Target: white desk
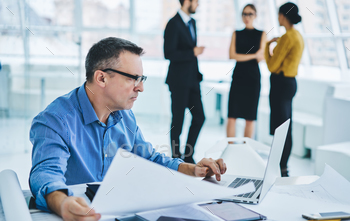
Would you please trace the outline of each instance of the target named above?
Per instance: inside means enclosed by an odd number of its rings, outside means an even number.
[[[262,214],[268,217],[268,220],[273,221],[306,221],[301,216],[302,213],[309,213],[323,211],[331,211],[340,210],[349,211],[348,206],[342,205],[333,205],[325,203],[319,207],[320,204],[316,205],[311,212],[310,209],[312,206],[309,205],[314,201],[305,199],[301,203],[295,196],[295,200],[290,200],[294,197],[286,197],[282,195],[273,192],[269,192],[265,197],[265,199],[258,205],[254,205],[240,204],[245,207]],[[280,178],[276,181],[276,185],[291,185],[308,184],[318,179],[318,176],[305,176],[301,177]],[[43,214],[31,214],[34,221],[44,220],[43,218],[54,221],[63,220],[52,214],[43,216]],[[74,188],[74,193],[80,196],[84,196],[85,199],[88,200],[84,193],[85,191],[85,185],[79,185]]]
[[[345,205],[325,203],[317,203],[313,207],[314,201],[306,199],[300,200],[300,198],[295,197],[287,196],[270,191],[259,205],[254,205],[240,204],[245,207],[262,214],[268,217],[268,220],[273,221],[306,221],[301,216],[302,213],[308,213],[324,211],[341,211],[341,210],[349,212],[349,205]],[[276,181],[276,185],[291,185],[308,184],[318,179],[318,176],[304,176],[302,177],[298,177],[280,178]],[[53,214],[45,213],[35,213],[31,214],[33,221],[40,221],[44,220],[53,221],[61,221],[62,219],[57,216]],[[75,195],[84,197],[87,202],[89,202],[87,197],[85,195],[86,185],[84,184],[71,186]],[[29,190],[24,190],[24,195],[28,196],[30,194]],[[1,215],[0,211],[0,221],[5,220]],[[2,206],[0,201],[1,208]]]
[[[340,211],[350,212],[350,206],[338,204],[322,202],[318,202],[314,200],[292,196],[285,194],[280,194],[274,191],[274,185],[262,201],[257,205],[240,204],[245,207],[262,214],[268,217],[269,220],[298,221],[305,221],[301,215],[305,213]],[[260,151],[268,151],[270,147],[255,141],[248,138],[227,138],[218,142],[214,147],[207,151],[206,156],[208,157],[213,154],[217,154],[215,158],[220,156],[224,158],[230,174],[262,177],[263,173],[265,170],[263,159],[256,153]],[[277,178],[275,185],[292,185],[309,184],[315,181],[320,177],[316,176],[305,176],[303,177],[299,177]],[[233,141],[237,143],[244,142],[243,144],[235,144],[227,145],[228,141]],[[246,165],[240,158],[244,158],[244,161],[249,161]]]
[[[317,180],[319,176],[303,176],[299,177],[279,178],[260,204],[258,205],[247,205],[241,204],[245,207],[260,213],[268,217],[268,220],[279,221],[279,220],[288,221],[306,221],[301,215],[305,213],[306,214],[317,212],[322,212],[341,211],[350,212],[350,206],[348,205],[323,202],[291,196],[277,193],[272,189],[276,186],[281,185],[292,185],[309,184]]]

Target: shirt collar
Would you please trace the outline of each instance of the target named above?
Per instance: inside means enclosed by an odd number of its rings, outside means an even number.
[[[82,114],[83,116],[85,126],[86,125],[99,120],[89,99],[86,93],[85,87],[86,81],[78,90],[78,98],[81,109]]]
[[[188,15],[181,9],[180,8],[178,12],[184,23],[187,25],[188,23],[192,18]]]
[[[86,82],[78,89],[78,98],[80,105],[82,114],[83,116],[85,126],[86,125],[96,121],[100,122],[90,101],[87,96],[85,88]],[[103,126],[107,126],[108,128],[115,125],[117,123],[122,119],[122,115],[117,111],[110,114],[107,121],[107,125],[103,125]],[[101,121],[101,125],[103,124]]]
[[[116,112],[112,112],[109,116],[107,122],[107,126],[106,124],[107,129],[115,125],[120,122],[121,118],[122,120],[122,116],[120,112],[121,111],[114,111]]]

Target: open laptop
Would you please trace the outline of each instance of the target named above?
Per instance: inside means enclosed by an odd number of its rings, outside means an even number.
[[[230,175],[222,175],[220,182],[214,182],[220,185],[235,188],[248,183],[253,182],[255,186],[256,190],[255,192],[243,194],[223,199],[219,199],[221,200],[237,202],[245,203],[258,204],[264,197],[274,183],[276,178],[280,176],[279,167],[280,161],[284,146],[290,122],[290,119],[289,119],[277,128],[276,128],[270,152],[263,179],[254,177],[249,177]],[[214,181],[206,178],[207,181],[212,182]]]

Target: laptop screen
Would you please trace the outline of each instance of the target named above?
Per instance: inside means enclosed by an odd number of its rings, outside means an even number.
[[[277,177],[280,177],[280,173],[279,166],[286,138],[290,123],[290,119],[286,121],[275,130],[275,134],[274,135],[270,152],[267,165],[266,167],[264,179],[260,196],[259,201],[261,201],[274,183]]]

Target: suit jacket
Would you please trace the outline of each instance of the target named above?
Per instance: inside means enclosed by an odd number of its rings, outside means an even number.
[[[169,20],[165,29],[164,36],[164,54],[165,58],[170,60],[170,63],[166,80],[166,84],[168,84],[170,88],[174,87],[181,88],[185,87],[189,87],[194,84],[198,84],[203,79],[202,75],[199,71],[198,66],[198,60],[196,56],[194,56],[194,52],[193,50],[197,43],[197,39],[196,26],[195,21],[193,22],[195,34],[195,41],[193,41],[192,37],[187,25],[183,21],[180,15],[177,13],[173,18]]]

